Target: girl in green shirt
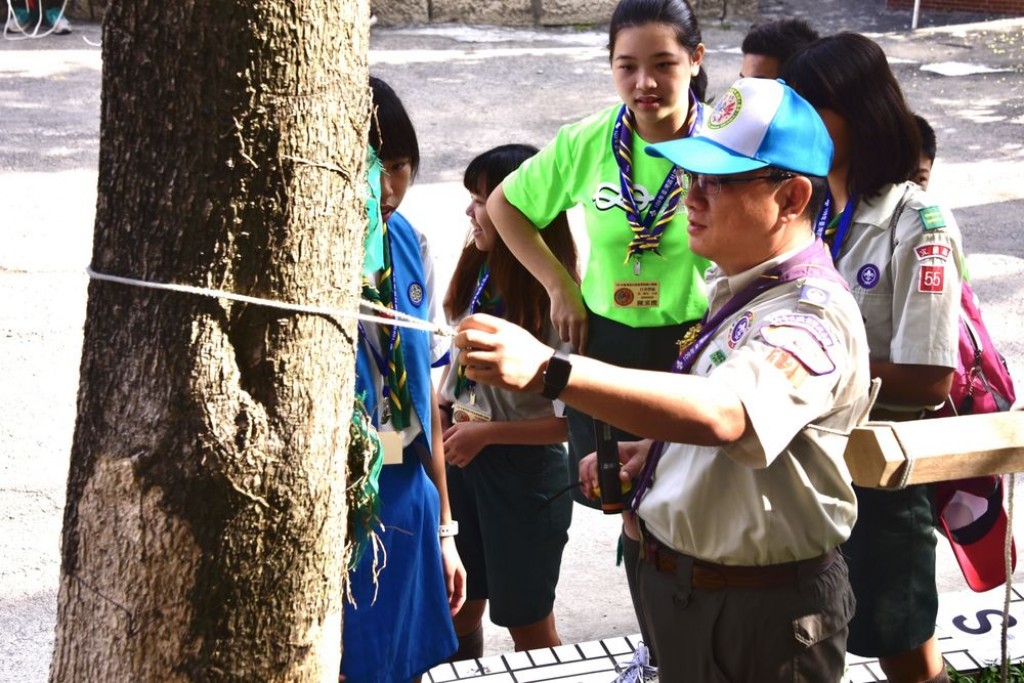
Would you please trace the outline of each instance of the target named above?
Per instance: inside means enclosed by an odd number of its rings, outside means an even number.
[[[548,291],[552,322],[562,341],[570,343],[580,353],[623,366],[667,371],[677,355],[676,343],[707,309],[703,278],[708,262],[690,252],[681,192],[670,162],[645,155],[647,144],[686,137],[701,127],[707,78],[702,65],[705,50],[695,15],[686,0],[621,0],[611,18],[609,40],[612,80],[623,103],[562,128],[552,142],[505,180],[489,197],[487,209],[505,244]],[[578,284],[542,241],[540,232],[559,212],[582,204],[590,244],[582,284]],[[588,415],[568,410],[570,470],[575,477],[579,459],[594,450],[594,422]],[[639,532],[631,515],[625,515],[622,540],[627,572],[635,607],[634,573],[639,554]],[[635,436],[615,430],[618,440],[636,440]],[[576,501],[589,504],[577,490]],[[642,631],[645,621],[637,610]]]

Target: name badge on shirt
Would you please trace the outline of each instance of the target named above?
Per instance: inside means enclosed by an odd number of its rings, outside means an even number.
[[[621,281],[614,284],[613,304],[619,308],[650,308],[659,306],[660,294],[660,281]]]
[[[452,407],[452,419],[453,423],[475,422],[487,422],[491,421],[491,417],[489,413],[479,407],[480,406],[459,402],[455,402]]]
[[[401,464],[403,461],[403,437],[401,432],[390,430],[378,432],[383,452],[383,465],[390,465]]]

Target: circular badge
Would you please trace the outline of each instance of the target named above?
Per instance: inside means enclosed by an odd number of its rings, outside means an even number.
[[[614,291],[614,303],[618,306],[629,306],[635,298],[632,290],[628,288],[621,288]]]
[[[708,128],[713,129],[718,129],[726,126],[736,119],[742,108],[742,94],[735,88],[730,88],[722,97],[717,104],[707,124]]]
[[[804,286],[801,291],[801,300],[805,300],[809,303],[823,308],[828,302],[830,297],[826,291],[812,286]]]
[[[857,275],[857,281],[859,285],[865,289],[871,289],[877,285],[880,277],[880,272],[878,267],[873,264],[866,264],[859,269]]]
[[[417,282],[414,282],[409,285],[407,294],[410,301],[414,306],[419,307],[422,305],[424,297],[424,290],[421,284]]]
[[[742,340],[749,330],[754,317],[752,312],[748,311],[738,320],[734,324],[730,332],[727,343],[730,348],[735,348],[738,343]]]

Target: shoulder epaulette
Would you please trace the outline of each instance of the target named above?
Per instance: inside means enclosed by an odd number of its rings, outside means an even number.
[[[939,206],[929,206],[917,210],[923,224],[925,231],[937,230],[946,227],[946,223],[945,218]]]

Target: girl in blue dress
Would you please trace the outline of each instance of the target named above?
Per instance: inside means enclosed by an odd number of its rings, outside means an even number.
[[[447,494],[440,424],[430,373],[435,346],[428,332],[363,322],[360,327],[357,361],[356,390],[381,437],[385,460],[379,477],[381,553],[368,548],[348,578],[353,604],[345,603],[341,673],[348,683],[391,683],[415,680],[456,651],[457,642],[451,619],[464,602],[465,573],[454,542],[458,526],[453,524]],[[370,143],[382,163],[380,208],[383,225],[381,240],[383,266],[364,282],[364,298],[378,299],[382,304],[424,320],[435,320],[433,269],[425,239],[396,211],[420,163],[415,130],[399,98],[385,82],[370,78],[375,113],[371,120]]]

